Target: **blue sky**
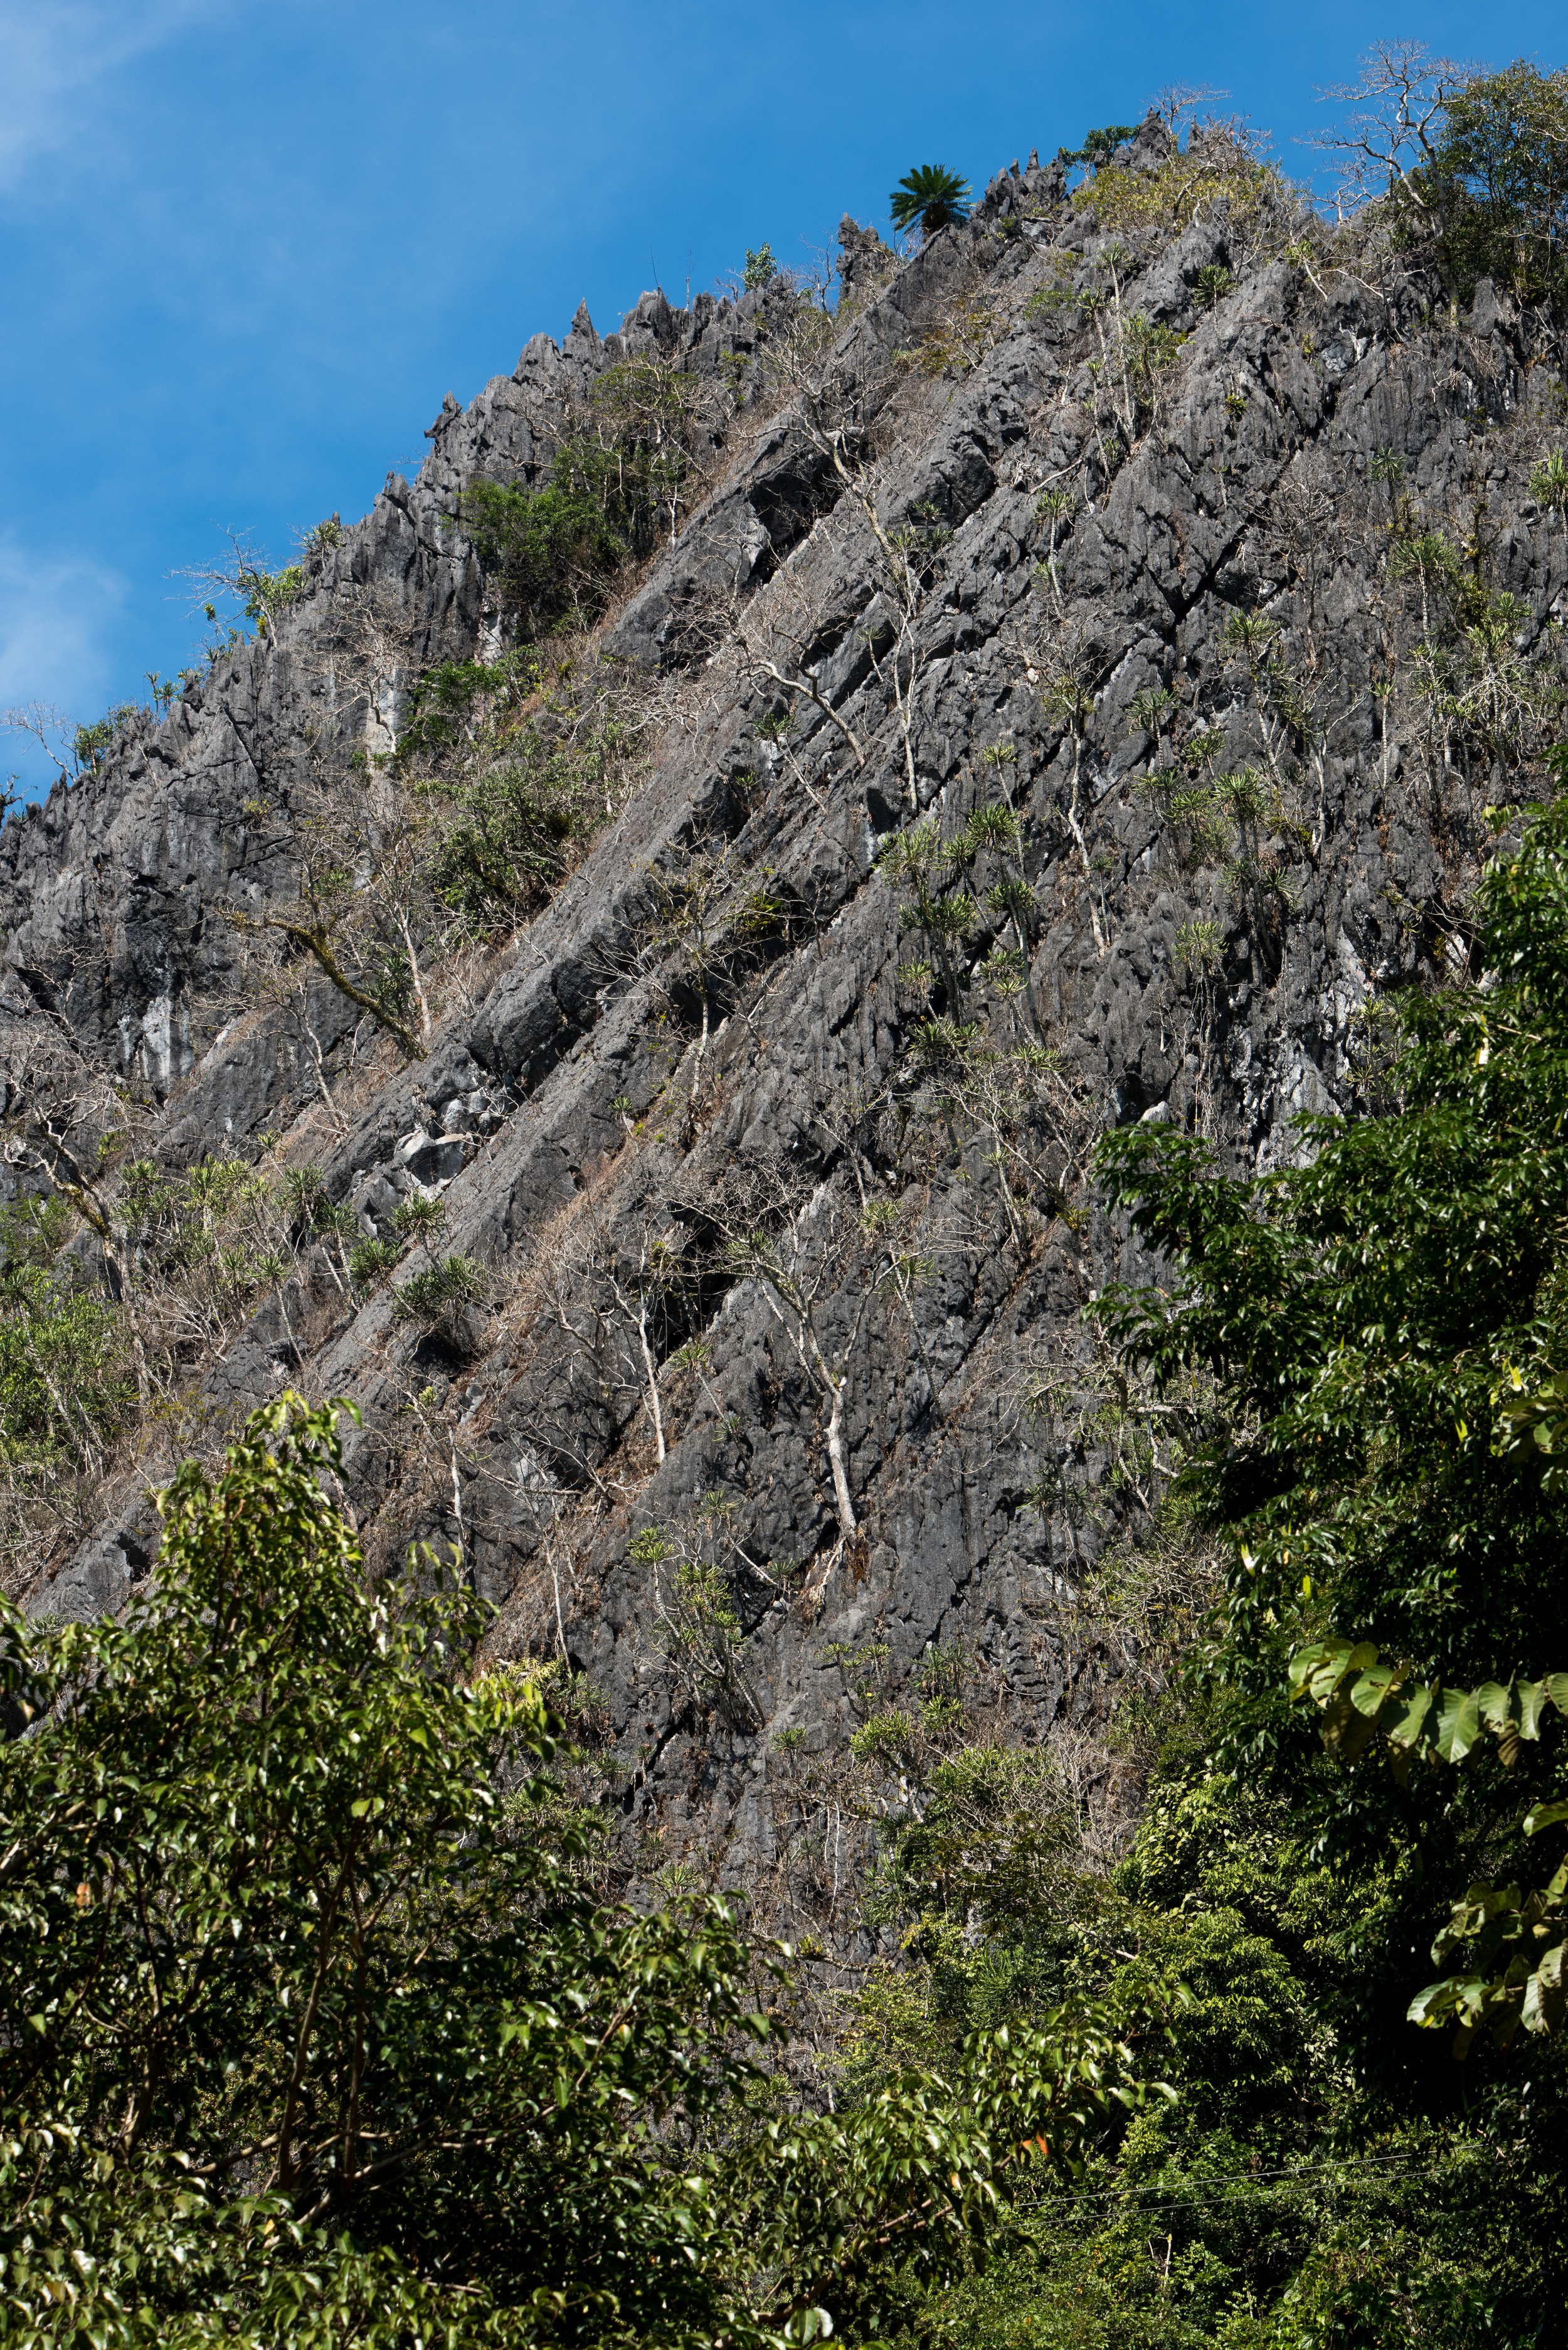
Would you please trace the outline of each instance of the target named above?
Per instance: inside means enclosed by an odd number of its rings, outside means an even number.
[[[582,296],[604,331],[657,279],[674,300],[722,276],[765,239],[784,261],[830,243],[844,211],[885,224],[888,189],[911,162],[941,160],[983,180],[1033,145],[1044,155],[1105,120],[1135,119],[1166,83],[1213,84],[1274,140],[1287,170],[1311,161],[1292,141],[1322,120],[1314,87],[1347,79],[1370,36],[1407,36],[1459,55],[1564,60],[1560,10],[1542,5],[1434,5],[1384,24],[1341,0],[1289,9],[1229,0],[1124,0],[1117,9],[1051,0],[973,12],[929,0],[723,0],[634,6],[626,0],[466,0],[458,7],[390,0],[0,0],[0,400],[6,459],[0,508],[0,708],[41,697],[84,721],[195,658],[200,632],[173,572],[219,556],[233,528],[286,560],[296,532],[335,509],[358,517],[391,466],[412,472],[446,390],[465,402],[541,328],[560,335]],[[36,791],[50,770],[12,736],[0,755]]]

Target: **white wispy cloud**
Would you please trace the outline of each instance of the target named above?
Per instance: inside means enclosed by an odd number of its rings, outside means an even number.
[[[117,575],[89,558],[30,548],[13,536],[0,536],[0,712],[36,702],[57,706],[78,723],[95,717],[108,695],[112,667],[111,638],[126,599],[127,584]],[[16,773],[30,793],[47,789],[54,775],[41,751],[22,733],[9,730],[0,735],[0,776]]]
[[[223,0],[0,0],[0,84],[6,95],[0,115],[0,192],[14,192],[25,184],[31,168],[68,152],[84,152],[84,135],[99,96],[127,66],[172,42],[192,26],[211,23],[228,13]]]

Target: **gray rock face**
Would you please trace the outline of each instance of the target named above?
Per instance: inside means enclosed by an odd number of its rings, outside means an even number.
[[[1062,1438],[1041,1398],[1082,1356],[1079,1309],[1106,1278],[1138,1270],[1118,1233],[1089,1212],[1014,1211],[984,1133],[899,1129],[922,1005],[900,970],[915,951],[877,849],[928,814],[947,829],[1005,796],[1020,820],[1032,909],[1026,996],[988,994],[981,969],[1007,918],[962,940],[973,997],[999,1039],[1033,1017],[1084,1129],[1142,1118],[1209,1134],[1230,1164],[1264,1170],[1300,1150],[1303,1113],[1358,1113],[1366,1007],[1382,988],[1439,971],[1485,840],[1481,803],[1521,792],[1522,769],[1403,688],[1421,608],[1394,556],[1396,493],[1434,527],[1468,514],[1517,620],[1518,658],[1556,662],[1547,628],[1568,585],[1568,539],[1528,494],[1558,379],[1543,339],[1488,286],[1456,328],[1413,269],[1374,287],[1313,257],[1257,260],[1221,209],[1168,242],[1140,231],[1118,292],[1125,314],[1185,335],[1146,396],[1115,385],[1078,295],[1104,281],[1096,214],[1033,159],[897,272],[846,222],[847,304],[824,359],[846,471],[810,402],[784,401],[605,628],[607,652],[677,673],[684,694],[632,803],[498,966],[481,1002],[445,1010],[425,1061],[391,1077],[319,1159],[327,1190],[381,1233],[413,1185],[444,1201],[441,1248],[473,1259],[490,1285],[455,1335],[317,1286],[281,1301],[203,1378],[236,1409],[291,1379],[363,1408],[350,1450],[353,1503],[381,1562],[416,1536],[457,1543],[498,1613],[493,1652],[566,1654],[606,1692],[628,1839],[651,1822],[723,1877],[776,1856],[777,1733],[801,1727],[814,1753],[849,1735],[858,1648],[897,1691],[931,1645],[960,1640],[1023,1736],[1093,1720],[1122,1665],[1086,1638],[1076,1607],[1107,1531],[1137,1523],[1139,1499],[1106,1484],[1098,1517],[1067,1503],[1107,1477],[1104,1437]],[[82,1052],[164,1094],[170,1152],[292,1115],[310,1087],[265,1020],[226,1043],[209,1029],[225,953],[222,905],[288,886],[286,809],[313,693],[308,649],[341,583],[374,580],[417,617],[423,659],[472,650],[493,620],[486,578],[451,518],[474,473],[536,479],[561,414],[604,367],[649,350],[708,369],[788,323],[758,296],[678,312],[652,295],[602,341],[583,309],[560,348],[541,337],[464,411],[448,398],[415,484],[393,477],[275,634],[223,665],[170,718],[0,836],[0,887],[19,1019],[48,1003]],[[719,975],[701,1058],[692,990],[641,954],[659,887],[721,847],[774,910]],[[721,1525],[742,1632],[740,1694],[692,1694],[671,1629],[672,1575],[635,1535]],[[824,1266],[815,1329],[844,1379],[843,1451],[857,1529],[844,1538],[828,1470],[825,1395],[758,1267],[725,1252],[771,1184],[776,1246]],[[114,1606],[129,1585],[120,1531],[105,1532],[35,1605]],[[863,1200],[906,1232],[925,1269],[907,1305],[854,1241]],[[634,1302],[656,1243],[663,1284],[649,1324],[664,1439],[660,1459]],[[784,643],[816,692],[782,691],[738,639]],[[1244,771],[1251,815],[1182,808]],[[892,543],[920,547],[911,617],[888,561]],[[322,1002],[329,1048],[352,1024]],[[1147,125],[1131,162],[1160,159]]]
[[[430,662],[472,654],[498,617],[473,549],[456,521],[459,490],[476,476],[531,484],[542,478],[570,414],[603,371],[655,352],[710,379],[731,359],[743,390],[767,323],[768,300],[751,294],[739,304],[699,296],[690,315],[646,295],[618,334],[600,340],[583,306],[562,346],[539,334],[525,348],[512,376],[493,379],[465,411],[450,393],[428,434],[431,452],[412,484],[391,473],[369,515],[308,560],[304,592],[258,639],[222,659],[156,725],[148,715],[120,733],[99,769],[11,819],[0,832],[0,924],[6,968],[20,971],[96,1061],[160,1103],[202,1063],[233,1014],[234,934],[223,912],[288,897],[296,866],[288,814],[308,775],[308,732],[331,694],[328,665],[317,648],[332,626],[334,598],[345,588],[369,589],[394,608],[410,639],[408,674],[394,681],[394,705]],[[310,1089],[296,1056],[261,1045],[242,1063],[232,1051],[223,1065],[221,1129],[238,1143],[299,1105]],[[186,1116],[207,1120],[207,1087]]]

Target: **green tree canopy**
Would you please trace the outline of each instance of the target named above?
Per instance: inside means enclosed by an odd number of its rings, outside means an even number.
[[[584,1837],[546,1776],[553,1731],[537,1690],[514,1673],[469,1674],[481,1611],[425,1557],[412,1583],[370,1584],[339,1493],[336,1416],[288,1397],[257,1413],[216,1479],[187,1465],[162,1498],[165,1540],[152,1593],[122,1621],[41,1630],[7,1609],[0,1623],[9,1742],[0,1752],[0,2339],[14,2343],[321,2342],[777,2344],[875,2320],[894,2269],[918,2276],[982,2229],[1000,2194],[1045,2160],[1064,2171],[1115,2101],[1136,2102],[1127,2052],[1089,2008],[970,2034],[941,2073],[904,2063],[839,2115],[782,2099],[759,2065],[783,1978],[778,1956],[749,1949],[725,1903],[704,1896],[652,1914],[602,1907],[579,1866]]]
[[[1137,137],[1141,124],[1112,124],[1088,130],[1078,151],[1059,150],[1059,160],[1068,165],[1087,164],[1096,170],[1109,161],[1119,147]]]
[[[1568,71],[1544,73],[1521,59],[1501,72],[1473,77],[1462,85],[1447,105],[1432,164],[1412,182],[1415,203],[1427,207],[1438,224],[1440,256],[1456,291],[1468,301],[1480,276],[1489,276],[1530,299],[1563,300],[1568,289]]]
[[[1487,870],[1478,909],[1485,983],[1402,993],[1393,1115],[1304,1121],[1310,1162],[1260,1177],[1218,1175],[1205,1146],[1179,1133],[1137,1127],[1110,1138],[1100,1160],[1111,1197],[1169,1268],[1157,1287],[1110,1291],[1097,1310],[1130,1360],[1147,1366],[1166,1395],[1207,1391],[1212,1407],[1191,1417],[1184,1497],[1231,1544],[1224,1632],[1213,1661],[1225,1696],[1229,1760],[1283,1777],[1331,1852],[1403,1856],[1418,1921],[1421,1871],[1436,1864],[1499,1951],[1509,1935],[1490,1923],[1525,1899],[1508,1878],[1541,1866],[1532,1835],[1561,1842],[1562,1721],[1541,1678],[1568,1667],[1567,1503],[1554,1468],[1563,1409],[1557,1378],[1568,1339],[1568,811],[1538,812]],[[1303,1711],[1289,1712],[1285,1662],[1304,1649],[1297,1691],[1339,1704],[1329,1726],[1353,1757],[1366,1738],[1345,1734],[1388,1703],[1383,1737],[1354,1772],[1324,1774]],[[1526,2001],[1527,1965],[1495,1994],[1417,2000],[1417,2019],[1551,2025],[1561,2002]],[[1491,1981],[1488,1952],[1451,1922],[1434,1951],[1446,1974]],[[1563,1939],[1561,1882],[1520,1930],[1537,1953]],[[1428,1692],[1418,1720],[1406,1721],[1418,1687]]]

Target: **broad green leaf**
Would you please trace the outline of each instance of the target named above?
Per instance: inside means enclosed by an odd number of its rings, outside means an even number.
[[[1376,1733],[1376,1724],[1372,1718],[1355,1710],[1349,1690],[1342,1690],[1328,1718],[1333,1724],[1332,1743],[1346,1765],[1353,1765],[1367,1748]]]
[[[1438,1756],[1445,1762],[1461,1762],[1477,1742],[1480,1728],[1479,1706],[1476,1692],[1443,1688],[1438,1697],[1436,1744]]]
[[[1500,1735],[1509,1727],[1511,1720],[1511,1690],[1494,1682],[1486,1682],[1476,1692],[1480,1720],[1485,1726]]]
[[[1561,1942],[1542,1957],[1525,1982],[1520,2019],[1525,2029],[1538,2035],[1555,2033],[1562,2025],[1566,2005],[1563,1969],[1568,1949]]]
[[[1453,1978],[1445,1978],[1428,1986],[1411,2000],[1407,2010],[1407,2019],[1413,2023],[1428,2028],[1448,2021],[1459,2003],[1459,1985]]]
[[[1326,1703],[1339,1686],[1355,1653],[1353,1643],[1341,1639],[1329,1639],[1300,1652],[1291,1664],[1293,1677],[1300,1668],[1296,1693],[1306,1695],[1321,1704]],[[1366,1662],[1375,1661],[1375,1649]]]
[[[1402,1679],[1398,1669],[1391,1665],[1375,1666],[1359,1675],[1350,1690],[1352,1704],[1363,1714],[1376,1718],[1393,1687]]]
[[[1419,1686],[1391,1699],[1380,1719],[1380,1726],[1386,1737],[1398,1747],[1408,1748],[1416,1743],[1427,1721],[1436,1692],[1430,1686]]]

